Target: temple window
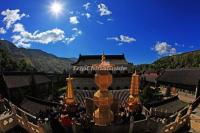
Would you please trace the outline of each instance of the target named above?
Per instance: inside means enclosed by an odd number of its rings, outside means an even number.
[[[121,88],[119,86],[115,89],[120,90]]]
[[[93,69],[92,74],[96,74],[96,70],[95,72]]]
[[[129,72],[126,70],[123,72],[126,74]]]
[[[110,90],[112,90],[112,87],[107,88]]]
[[[80,87],[76,87],[76,89],[80,89]]]
[[[88,71],[86,70],[85,69],[84,74],[88,74]]]
[[[118,70],[115,72],[118,74],[121,72]]]
[[[77,69],[76,74],[80,74],[80,71],[78,70]]]
[[[84,90],[88,90],[88,87],[84,87]]]

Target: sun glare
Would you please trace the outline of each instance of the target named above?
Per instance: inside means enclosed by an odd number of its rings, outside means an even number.
[[[59,1],[54,1],[54,2],[50,4],[50,10],[53,15],[58,16],[63,12],[63,7],[62,3],[58,2]]]

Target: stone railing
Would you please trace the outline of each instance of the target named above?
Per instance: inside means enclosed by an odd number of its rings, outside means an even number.
[[[0,117],[2,118],[0,121],[0,132],[5,132],[14,127],[17,125],[16,120],[14,118],[14,114],[12,113],[5,113],[7,114],[3,114],[5,115]]]
[[[200,97],[198,97],[191,105],[184,108],[175,114],[173,114],[177,116],[175,116],[175,120],[170,122],[170,123],[166,125],[161,129],[161,133],[173,133],[177,131],[182,129],[183,128],[188,128],[189,130],[190,126],[190,116],[193,110],[199,105],[200,101]],[[159,110],[152,110],[152,108],[150,112],[152,116],[152,113],[160,114],[159,113],[163,115],[163,114],[167,113]]]
[[[193,110],[199,106],[200,102],[200,95],[192,104],[192,110]]]
[[[177,116],[176,117],[175,121],[174,121],[169,124],[164,126],[162,130],[162,133],[173,133],[183,128],[188,128],[186,127],[190,128],[190,115],[192,112],[192,106],[188,106],[190,107],[185,108],[178,112]],[[185,109],[187,109],[187,113],[185,113]]]
[[[143,107],[142,111],[146,117],[149,117],[151,115],[149,110],[144,106]]]
[[[45,131],[41,124],[36,121],[36,117],[21,109],[14,105],[15,104],[9,103],[9,101],[5,99],[4,101],[10,104],[11,108],[12,109],[8,112],[3,113],[5,114],[1,114],[0,125],[0,132],[5,132],[14,127],[17,125],[21,126],[23,128],[30,133],[45,133]],[[35,123],[32,121],[29,119],[35,120]]]
[[[164,127],[162,131],[164,133],[173,133],[185,127],[191,128],[190,127],[190,116],[191,115],[188,114],[184,115],[184,116],[180,118],[175,118],[177,119],[173,122],[165,126]]]
[[[172,113],[170,113],[166,110],[159,109],[155,108],[150,108],[150,112],[149,110],[150,114],[150,116],[156,117],[165,118],[170,116],[174,114]]]

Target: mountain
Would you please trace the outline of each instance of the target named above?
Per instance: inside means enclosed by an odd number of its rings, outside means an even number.
[[[37,49],[32,49],[18,48],[12,43],[8,41],[2,40],[0,40],[0,53],[1,53],[0,57],[3,56],[4,60],[4,67],[9,70],[13,68],[13,70],[18,71],[23,71],[23,67],[28,70],[35,70],[40,72],[55,73],[63,73],[63,71],[68,71],[70,68],[72,63],[74,62],[75,58],[70,59],[66,58],[61,58],[56,56]],[[7,66],[6,68],[6,64],[7,62]],[[14,68],[17,67],[16,69]]]
[[[155,61],[151,64],[144,64],[138,65],[135,67],[139,70],[144,71],[155,71],[165,69],[170,69],[187,68],[199,68],[200,66],[200,50],[195,50],[197,51],[193,51],[184,53],[171,56],[169,56],[163,57]]]

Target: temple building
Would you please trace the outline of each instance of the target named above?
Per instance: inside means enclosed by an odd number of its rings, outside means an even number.
[[[78,59],[75,63],[72,64],[73,68],[72,69],[73,77],[76,79],[73,81],[74,89],[89,90],[96,90],[97,88],[96,84],[93,81],[94,76],[96,72],[95,68],[91,65],[100,63],[101,61],[101,55],[80,55]],[[114,65],[116,69],[112,69],[108,71],[113,75],[113,81],[111,85],[108,89],[111,90],[115,89],[113,90],[129,89],[130,84],[131,80],[131,73],[133,70],[133,64],[128,62],[125,58],[124,54],[120,54],[122,55],[105,55],[107,63],[108,62]]]
[[[33,96],[40,98],[43,98],[49,95],[50,94],[48,94],[51,88],[51,80],[43,73],[39,73],[21,72],[3,72],[0,76],[0,93],[10,99],[15,103],[21,103],[23,99],[26,95]],[[40,95],[37,94],[39,93]]]
[[[166,70],[159,75],[156,79],[156,85],[163,89],[164,88],[169,88],[172,90],[176,89],[177,93],[178,91],[179,96],[184,95],[186,94],[192,96],[190,97],[194,97],[190,100],[192,101],[198,97],[199,95],[200,97],[200,69],[196,68],[198,69],[180,69]]]
[[[186,68],[184,69],[169,69],[163,70],[159,72],[146,72],[141,75],[142,78],[145,84],[156,90],[160,90],[161,93],[165,95],[170,94],[175,96],[178,95],[179,99],[185,102],[190,103],[200,96],[200,69],[198,68]]]

